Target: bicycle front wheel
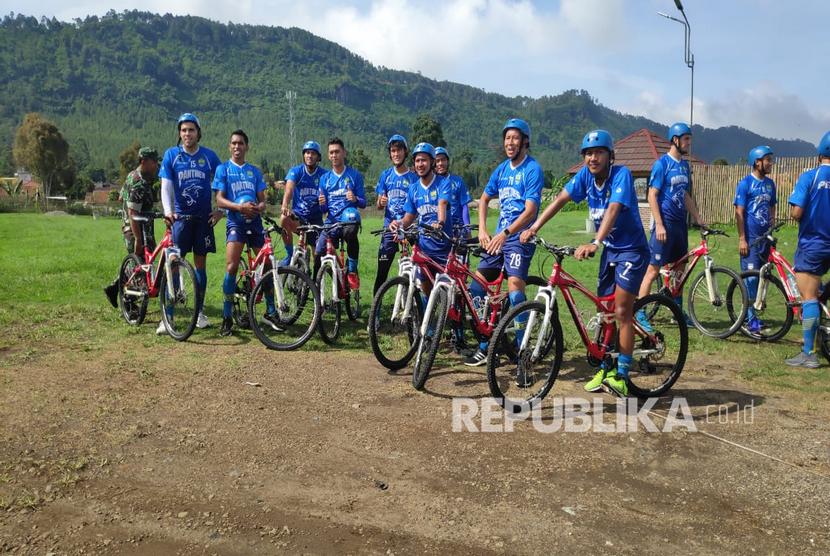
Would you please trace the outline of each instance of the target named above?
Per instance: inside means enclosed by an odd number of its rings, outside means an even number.
[[[561,324],[557,314],[552,312],[549,324],[544,325],[545,305],[537,301],[525,301],[511,308],[500,321],[494,332],[488,351],[487,364],[487,377],[491,395],[498,400],[505,409],[513,413],[525,411],[537,405],[551,391],[560,369],[564,350]],[[499,351],[507,351],[511,356],[500,355]],[[526,339],[525,349],[519,348]],[[504,346],[513,346],[509,351]]]
[[[141,261],[137,255],[131,254],[123,259],[119,272],[118,291],[121,314],[128,324],[137,326],[143,323],[146,315],[149,299],[149,291],[145,272],[140,269]]]
[[[754,339],[765,341],[775,341],[785,336],[792,326],[794,316],[793,309],[788,300],[784,286],[777,277],[767,274],[765,278],[765,292],[763,292],[760,307],[755,307],[756,298],[748,299],[747,317],[740,327],[741,333]],[[760,286],[759,270],[751,270],[740,273],[740,278],[745,284],[748,279],[754,278]],[[761,329],[757,332],[751,332],[749,328],[750,315],[753,315],[759,319]],[[737,287],[737,284],[733,282],[729,288]],[[733,294],[728,293],[727,299],[733,298]]]
[[[650,294],[637,300],[634,305],[634,312],[641,310],[653,315],[649,321],[648,330],[635,322],[635,342],[629,374],[629,392],[638,397],[652,397],[661,395],[670,389],[682,372],[688,351],[688,328],[681,310],[673,300],[661,294]]]
[[[422,390],[428,377],[435,359],[442,338],[443,330],[447,317],[449,306],[447,290],[442,287],[432,292],[435,297],[434,303],[431,310],[424,317],[427,321],[426,335],[420,336],[412,378],[412,383],[416,390]]]
[[[375,296],[369,315],[368,332],[370,344],[377,360],[387,369],[397,370],[406,366],[413,357],[418,346],[417,338],[422,316],[421,297],[417,287],[414,292],[409,290],[409,280],[405,277],[399,276],[385,282],[380,288]],[[410,301],[409,315],[404,316],[404,308],[408,298]]]
[[[165,261],[165,265],[169,265],[169,271],[173,281],[169,285],[167,271],[163,266],[160,271],[165,273],[161,277],[159,295],[163,321],[170,336],[177,341],[184,341],[188,339],[195,329],[198,316],[199,297],[201,293],[198,288],[194,269],[188,261],[179,257],[172,261]]]
[[[244,329],[250,328],[247,309],[248,299],[252,290],[252,281],[248,265],[243,254],[240,259],[237,272],[236,285],[232,310],[232,315],[238,327]]]
[[[703,334],[711,337],[723,339],[728,337],[738,330],[745,319],[747,307],[747,297],[746,288],[743,282],[733,270],[723,267],[711,267],[711,286],[707,278],[705,270],[695,277],[690,287],[688,297],[688,309],[690,318],[695,327]],[[733,282],[738,285],[730,290],[730,286]]]
[[[266,272],[253,290],[248,300],[247,317],[255,336],[269,349],[280,351],[297,350],[309,340],[317,328],[321,311],[319,297],[316,286],[306,274],[293,267],[282,266],[277,269],[276,280],[273,269]],[[279,295],[275,289],[275,284],[280,290]]]
[[[321,307],[321,312],[318,324],[321,337],[325,343],[330,345],[335,343],[340,334],[342,315],[341,316],[342,304],[340,300],[334,301],[332,293],[335,282],[335,278],[332,267],[328,264],[319,269],[316,284],[320,295]]]

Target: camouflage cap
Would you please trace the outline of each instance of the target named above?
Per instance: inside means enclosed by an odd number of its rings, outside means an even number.
[[[158,152],[155,148],[149,147],[143,147],[138,150],[139,160],[147,158],[151,158],[157,161],[159,160]]]

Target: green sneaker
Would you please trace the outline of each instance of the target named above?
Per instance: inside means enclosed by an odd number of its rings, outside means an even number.
[[[602,382],[603,386],[611,393],[620,397],[628,397],[628,389],[627,378],[622,375],[615,374],[614,376],[608,376]]]
[[[590,392],[598,392],[602,390],[603,381],[609,373],[609,371],[601,367],[598,372],[594,376],[591,380],[587,382],[584,386],[585,391]]]

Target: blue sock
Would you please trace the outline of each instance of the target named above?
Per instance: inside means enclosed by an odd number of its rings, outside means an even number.
[[[207,277],[206,268],[201,269],[197,268],[195,270],[196,282],[200,292],[199,298],[200,302],[198,304],[197,309],[198,313],[202,311],[204,304],[204,299],[206,296],[206,291]]]
[[[236,291],[235,276],[231,275],[230,273],[226,272],[223,282],[223,287],[222,287],[224,296],[223,309],[223,318],[231,318],[235,291]]]
[[[749,304],[747,312],[747,319],[751,320],[751,319],[755,317],[755,310],[753,306],[755,302],[757,294],[758,282],[758,278],[754,276],[745,279],[745,283],[747,291]]]
[[[428,302],[428,296],[422,292],[420,292],[421,302],[422,300],[422,306],[425,310],[427,306]],[[434,331],[432,328],[428,327],[426,332],[428,336],[432,334]]]
[[[814,299],[809,301],[804,302],[802,306],[802,324],[804,344],[803,349],[804,353],[811,354],[814,348],[815,335],[818,327],[820,314],[820,308],[818,300]]]
[[[674,298],[674,301],[678,307],[682,310],[682,295],[681,295]]]
[[[273,293],[269,294],[264,295],[266,303],[266,310],[268,314],[272,314],[276,312],[276,310]]]
[[[629,373],[629,369],[632,361],[632,354],[620,354],[618,358],[617,372],[616,374],[627,378]]]
[[[463,327],[459,326],[453,329],[453,334],[455,339],[456,345],[457,346],[463,343],[464,332]]]
[[[288,244],[290,245],[285,245],[286,255],[287,255],[287,259],[289,259],[293,256],[294,248],[293,244]]]
[[[473,280],[469,288],[470,294],[476,309],[480,309],[484,304],[484,299],[487,295],[485,289],[477,281]],[[483,352],[487,351],[489,343],[487,342],[481,342],[479,345],[479,350]]]
[[[358,261],[357,259],[353,259],[349,257],[348,259],[347,257],[347,264],[348,272],[351,273],[357,273],[358,271]]]
[[[529,317],[528,312],[523,312],[515,318],[516,330],[516,342],[517,346],[521,345],[524,336],[526,324]],[[527,300],[524,292],[520,291],[513,291],[509,293],[509,298],[511,306],[515,306]]]

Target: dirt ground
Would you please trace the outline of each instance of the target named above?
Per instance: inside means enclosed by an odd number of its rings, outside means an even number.
[[[424,394],[412,390],[408,374],[388,375],[371,356],[344,351],[272,353],[246,338],[219,339],[198,334],[185,344],[165,343],[162,348],[61,349],[28,358],[13,347],[0,354],[0,512],[0,552],[14,554],[185,554],[358,553],[590,553],[830,553],[830,408],[797,391],[777,393],[738,378],[721,362],[692,358],[672,393],[686,398],[699,430],[762,453],[753,453],[699,432],[541,433],[529,422],[517,422],[513,433],[452,432],[452,396],[483,398],[487,393],[485,369],[446,368],[435,371]],[[587,371],[575,353],[567,353],[565,371],[551,396],[580,396]],[[710,406],[719,404],[729,410],[718,419]],[[128,351],[136,362],[126,363],[121,351]]]

